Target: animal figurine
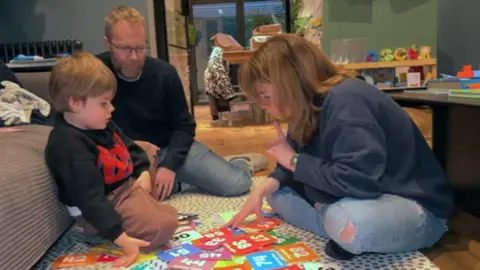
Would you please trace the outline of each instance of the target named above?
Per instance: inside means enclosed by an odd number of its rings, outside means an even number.
[[[383,49],[380,54],[381,56],[381,61],[385,62],[392,61],[395,59],[392,49]]]
[[[404,48],[397,48],[395,51],[395,60],[399,61],[404,60],[408,59],[407,58],[407,50]]]
[[[431,59],[432,57],[432,48],[428,46],[423,46],[421,47],[420,48],[420,52],[418,58],[419,59]]]
[[[417,60],[418,58],[418,49],[416,45],[415,44],[411,46],[408,52],[408,59],[413,60]]]
[[[374,50],[372,50],[367,53],[366,62],[378,62],[379,60],[379,55],[378,51]]]

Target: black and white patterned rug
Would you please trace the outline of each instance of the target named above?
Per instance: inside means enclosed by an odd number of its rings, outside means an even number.
[[[420,252],[382,255],[373,254],[359,256],[349,261],[336,261],[329,258],[324,252],[325,239],[318,237],[311,233],[294,227],[284,222],[274,231],[284,235],[295,237],[306,243],[320,255],[320,262],[325,265],[332,267],[332,269],[361,270],[373,269],[377,270],[386,269],[411,270],[438,270],[438,267]],[[212,217],[216,216],[220,213],[234,210],[238,210],[246,199],[246,196],[231,198],[224,198],[211,196],[197,192],[191,192],[175,195],[166,202],[175,207],[180,213],[195,213],[199,215],[199,220],[201,224],[197,230],[202,232],[209,230],[216,226],[210,222]],[[39,270],[50,269],[52,262],[62,255],[77,253],[88,253],[93,245],[104,243],[104,239],[87,236],[73,226],[47,253],[44,257],[34,268]],[[70,269],[96,269],[101,270],[112,269],[110,264],[98,263],[87,267],[75,268],[67,268]],[[264,178],[255,178],[256,184]]]

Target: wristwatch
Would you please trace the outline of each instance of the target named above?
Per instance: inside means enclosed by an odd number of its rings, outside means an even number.
[[[292,168],[296,168],[298,158],[299,154],[294,154],[291,159],[290,162],[290,166],[291,164]]]

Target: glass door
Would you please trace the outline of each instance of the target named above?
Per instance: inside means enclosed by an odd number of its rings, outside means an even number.
[[[192,45],[191,39],[195,40],[195,34],[194,27],[189,22],[190,18],[189,14],[191,9],[191,5],[189,0],[165,0],[165,17],[168,47],[168,61],[175,66],[183,84],[187,100],[192,116],[194,112],[194,101],[196,98],[196,79],[191,79],[196,77],[196,70],[194,62],[194,51]],[[189,34],[192,32],[193,36]]]
[[[205,104],[209,102],[205,92],[204,76],[204,72],[206,68],[213,48],[214,42],[212,38],[218,33],[223,33],[231,35],[235,39],[239,41],[237,21],[237,4],[233,1],[223,1],[206,0],[202,1],[193,1],[193,18],[196,30],[195,55],[195,61],[198,72],[194,80],[197,84],[198,88],[198,98],[197,102],[200,104]]]

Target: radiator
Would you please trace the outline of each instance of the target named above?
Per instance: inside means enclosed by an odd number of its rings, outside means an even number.
[[[15,57],[20,54],[32,56],[34,55],[41,56],[45,58],[52,58],[60,54],[71,54],[77,51],[81,51],[83,46],[82,42],[78,40],[68,39],[66,40],[56,40],[40,41],[26,42],[4,43],[0,43],[0,58],[3,62],[7,63]]]

